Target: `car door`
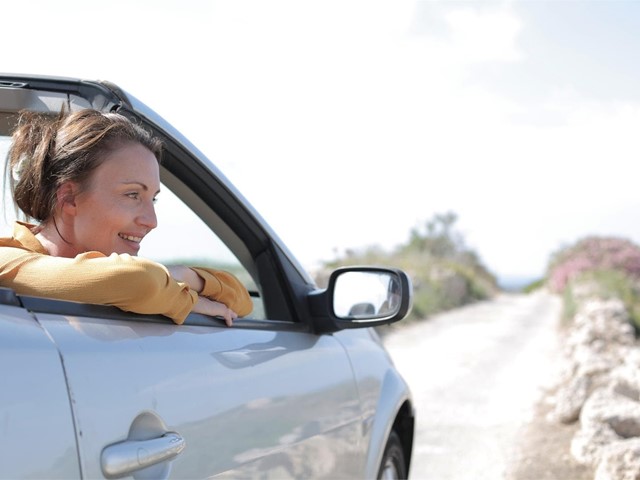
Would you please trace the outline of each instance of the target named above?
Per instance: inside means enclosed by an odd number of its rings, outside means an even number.
[[[115,475],[136,473],[136,478],[159,478],[172,469],[171,478],[202,478],[214,476],[237,478],[334,478],[338,475],[357,477],[362,464],[361,426],[358,396],[345,352],[332,336],[277,329],[228,328],[220,326],[174,325],[168,322],[66,315],[40,312],[35,315],[60,350],[65,366],[76,424],[82,471],[85,478],[100,478],[111,472]],[[177,433],[186,445],[181,453],[145,471],[136,469],[144,463],[139,451],[153,448],[133,441],[158,439],[169,432]],[[107,446],[129,441],[122,458],[107,466],[101,464],[101,456]]]
[[[6,289],[0,290],[0,478],[78,478],[80,474],[73,420],[63,366],[55,345],[31,315],[21,307],[15,295]]]

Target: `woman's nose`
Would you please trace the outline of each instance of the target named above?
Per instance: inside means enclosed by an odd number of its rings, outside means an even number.
[[[145,210],[138,218],[138,222],[142,225],[150,230],[157,227],[157,217],[155,211],[155,207],[153,203],[150,203],[145,209]]]

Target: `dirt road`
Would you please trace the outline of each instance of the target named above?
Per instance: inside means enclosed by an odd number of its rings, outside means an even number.
[[[556,378],[559,361],[558,339],[556,330],[561,308],[560,299],[541,292],[530,295],[503,295],[492,301],[472,305],[394,330],[383,338],[397,366],[411,386],[417,408],[416,440],[410,478],[445,480],[495,480],[507,478],[516,445],[524,426],[533,414],[534,406],[542,393]]]

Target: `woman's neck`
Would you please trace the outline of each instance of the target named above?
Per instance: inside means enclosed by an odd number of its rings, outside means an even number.
[[[60,232],[54,220],[44,223],[35,235],[38,240],[51,256],[66,257],[71,258],[75,257],[78,253],[72,244],[65,239]]]

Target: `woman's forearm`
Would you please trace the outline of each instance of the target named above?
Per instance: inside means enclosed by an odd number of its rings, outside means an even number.
[[[195,272],[189,268],[184,266],[171,266],[166,268],[170,271],[169,272],[174,279],[178,281],[186,284],[193,290],[200,294],[204,287],[204,280]]]

